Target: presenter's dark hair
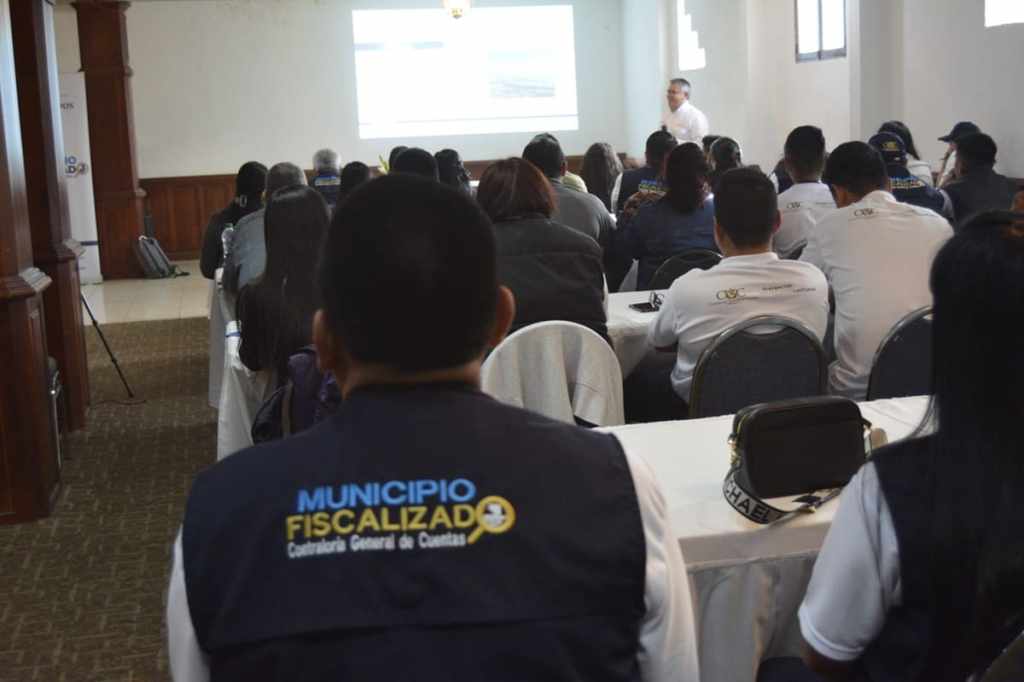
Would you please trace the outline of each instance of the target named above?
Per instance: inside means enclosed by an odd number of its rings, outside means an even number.
[[[662,130],[658,130],[651,134],[646,140],[645,153],[647,164],[659,169],[670,152],[678,146],[676,138],[669,132]]]
[[[715,196],[714,206],[716,222],[737,247],[752,247],[764,245],[770,241],[778,210],[777,194],[771,180],[759,170],[754,168],[740,168],[727,171],[721,176]]]
[[[915,159],[920,159],[920,156],[916,148],[912,134],[909,128],[903,122],[896,120],[884,122],[880,127],[878,132],[888,132],[897,135],[902,140],[907,153]]]
[[[997,146],[993,138],[984,133],[972,133],[957,139],[957,157],[967,171],[978,169],[992,168],[996,162]]]
[[[1024,483],[1024,435],[1019,428],[1024,399],[1024,327],[1016,317],[1024,307],[1024,213],[986,212],[971,219],[937,254],[930,274],[933,297],[933,416],[937,416],[937,428],[929,446],[932,468],[927,494],[931,533],[931,604],[936,611],[927,665],[918,679],[950,680],[963,679],[1020,632],[1024,604],[1024,509],[1019,499]]]
[[[820,176],[825,165],[826,151],[826,141],[821,129],[811,125],[804,125],[794,128],[787,136],[784,147],[785,160],[798,175],[803,178],[814,176]]]
[[[871,146],[861,141],[852,141],[841,144],[830,153],[826,162],[822,180],[829,185],[843,188],[849,191],[862,196],[879,189],[886,187],[888,181],[887,170],[881,154]]]
[[[424,149],[414,147],[407,149],[399,154],[389,169],[389,173],[397,173],[413,174],[437,181],[439,180],[439,172],[436,158]]]
[[[242,334],[239,355],[244,365],[255,371],[273,369],[282,375],[290,355],[311,342],[311,326],[317,300],[313,267],[320,252],[329,222],[329,209],[319,192],[307,186],[291,185],[275,191],[268,201],[264,220],[266,247],[266,264],[264,273],[258,280],[244,287],[239,297],[237,309]]]
[[[665,183],[668,189],[664,198],[676,211],[683,213],[691,213],[701,206],[707,195],[707,183],[710,170],[706,159],[700,146],[690,141],[676,147],[669,155],[665,163]]]
[[[359,362],[383,364],[407,372],[452,368],[482,355],[496,314],[497,288],[495,241],[491,222],[471,197],[456,189],[417,176],[399,174],[376,179],[360,187],[336,208],[317,272],[328,329],[341,340],[348,353]]]
[[[550,182],[532,163],[520,158],[509,158],[491,164],[484,173],[477,189],[476,199],[480,206],[494,223],[503,222],[533,216],[551,217],[555,209],[555,200]]]
[[[555,137],[547,133],[543,133],[534,137],[529,144],[525,147],[522,155],[524,159],[535,165],[547,178],[559,178],[562,174],[562,168],[566,160],[562,147]]]

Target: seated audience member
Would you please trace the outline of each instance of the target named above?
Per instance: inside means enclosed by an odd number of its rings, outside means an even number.
[[[326,148],[317,151],[313,158],[314,175],[311,185],[325,200],[330,210],[333,210],[338,200],[341,164],[339,155],[334,151]]]
[[[230,204],[212,217],[204,233],[200,262],[201,273],[208,279],[214,279],[216,270],[224,264],[222,233],[226,227],[237,225],[242,218],[262,208],[262,195],[266,182],[267,168],[258,162],[251,161],[242,165],[237,172],[235,195]]]
[[[597,197],[609,212],[612,212],[611,194],[623,170],[621,161],[608,143],[595,143],[589,147],[584,156],[581,172],[581,176],[587,187],[589,193]]]
[[[470,176],[458,152],[452,149],[443,149],[435,154],[440,182],[447,185],[458,188],[467,193],[471,193]]]
[[[224,263],[223,285],[226,291],[236,296],[240,289],[263,274],[266,260],[264,217],[265,209],[262,208],[246,216],[236,225],[231,251]],[[263,200],[267,202],[276,190],[291,185],[307,185],[306,177],[303,171],[295,164],[283,162],[271,167],[267,174]]]
[[[601,249],[595,241],[566,226],[553,221],[554,199],[550,184],[536,167],[522,159],[510,158],[493,164],[485,171],[477,191],[477,201],[494,224],[497,253],[498,281],[515,295],[516,306],[513,330],[538,322],[550,320],[565,320],[585,325],[607,339],[607,334]]]
[[[906,314],[932,303],[928,288],[928,275],[934,255],[952,233],[949,222],[934,212],[897,201],[886,189],[889,183],[884,162],[877,150],[862,142],[847,142],[834,149],[826,163],[823,179],[831,188],[839,209],[822,218],[810,235],[801,260],[817,265],[829,280],[835,299],[835,360],[829,368],[830,392],[856,399],[864,399],[873,357],[886,334]]]
[[[827,185],[820,181],[825,162],[826,146],[824,135],[818,127],[808,125],[795,128],[786,139],[785,146],[784,166],[792,182],[790,188],[779,193],[778,200],[782,223],[773,240],[773,250],[783,258],[795,257],[805,245],[809,234],[823,217],[836,209],[835,202]]]
[[[710,151],[713,144],[723,136],[717,135],[704,135],[701,141],[703,151],[710,165],[711,162],[711,155]]]
[[[556,210],[552,219],[556,222],[566,225],[593,239],[602,247],[606,245],[612,234],[615,226],[609,213],[600,200],[585,191],[579,191],[569,187],[563,182],[567,169],[566,159],[558,140],[549,134],[542,134],[535,137],[524,149],[522,157],[536,166],[550,182],[554,192],[556,204]]]
[[[390,172],[393,167],[396,160],[400,154],[408,149],[409,147],[402,145],[398,145],[390,150],[388,160],[386,172]]]
[[[910,173],[930,187],[934,187],[934,180],[930,166],[927,161],[921,159],[910,130],[903,122],[894,120],[883,123],[878,132],[885,132],[894,134],[902,141],[907,157],[906,166]]]
[[[1014,182],[994,170],[996,160],[997,146],[991,137],[983,133],[974,133],[959,138],[957,142],[957,161],[956,172],[957,178],[946,185],[943,190],[951,201],[955,224],[958,228],[975,213],[990,210],[1010,210],[1018,188]]]
[[[180,534],[175,541],[167,609],[170,668],[174,680],[299,680],[442,679],[453,680],[698,680],[692,603],[686,570],[659,488],[646,462],[623,449],[614,436],[587,430],[497,402],[478,389],[484,350],[499,343],[515,315],[513,296],[497,282],[493,228],[484,213],[464,192],[410,175],[389,176],[367,183],[338,207],[324,247],[317,283],[323,306],[315,316],[314,333],[321,366],[337,375],[345,399],[336,413],[302,434],[242,451],[199,473],[191,489]]]
[[[361,162],[355,161],[345,165],[340,174],[339,195],[338,199],[339,203],[356,189],[357,187],[370,180],[371,176],[369,167]]]
[[[769,177],[775,187],[778,194],[786,192],[794,183],[785,166],[785,159],[784,157],[778,161]]]
[[[711,146],[708,156],[712,170],[708,178],[712,193],[716,191],[718,179],[726,172],[733,169],[742,167],[742,153],[738,143],[730,137],[719,137]]]
[[[898,201],[903,202],[932,210],[949,219],[952,215],[950,203],[947,196],[921,180],[910,172],[907,166],[907,155],[901,139],[894,134],[883,132],[870,137],[869,144],[879,152],[885,162],[890,184],[890,191]]]
[[[433,155],[423,149],[413,147],[401,152],[395,159],[388,173],[415,174],[439,182],[439,171],[437,162]]]
[[[771,250],[772,236],[780,224],[776,193],[770,180],[760,170],[746,168],[731,170],[722,176],[714,205],[714,237],[725,258],[708,271],[694,269],[674,281],[648,331],[648,343],[659,350],[673,353],[661,366],[672,365],[671,373],[664,369],[656,379],[671,387],[680,406],[689,400],[692,376],[700,354],[719,334],[735,324],[759,315],[770,315],[790,318],[805,324],[821,341],[827,328],[828,308],[828,285],[821,271],[810,264],[781,259]],[[722,300],[722,291],[740,292],[734,298]]]
[[[797,680],[925,680],[937,682],[975,680],[1021,631],[1024,619],[1022,509],[1015,496],[1024,486],[1020,455],[1024,443],[1018,426],[1024,375],[1021,325],[1010,323],[1004,312],[1024,307],[1024,225],[1014,225],[1012,213],[981,215],[940,249],[930,275],[934,298],[933,331],[934,431],[879,449],[847,486],[816,563],[799,615],[807,662],[821,677],[766,663],[758,680],[785,682]]]
[[[707,182],[709,169],[699,146],[693,143],[683,143],[670,153],[665,163],[665,177],[668,190],[663,197],[640,208],[636,215],[619,229],[625,252],[639,261],[637,289],[644,290],[656,270],[668,258],[694,248],[716,249],[714,237],[714,202],[709,196]]]
[[[663,175],[663,167],[665,158],[678,144],[674,136],[667,132],[659,130],[653,133],[647,138],[645,148],[645,165],[640,168],[626,171],[620,176],[620,180],[617,184],[617,191],[613,190],[612,201],[616,214],[621,215],[627,201],[636,193],[642,191],[655,191],[664,194]]]
[[[940,137],[939,141],[946,142],[948,146],[938,173],[938,187],[942,188],[957,177],[956,165],[958,139],[966,135],[981,132],[980,128],[972,122],[958,122],[946,136]]]
[[[324,198],[311,188],[297,185],[280,189],[270,197],[265,213],[266,247],[266,269],[261,277],[242,288],[238,298],[237,309],[241,338],[238,357],[252,371],[271,370],[283,377],[288,358],[302,347],[311,343],[312,316],[315,311],[315,293],[313,271],[329,221],[329,212]]]

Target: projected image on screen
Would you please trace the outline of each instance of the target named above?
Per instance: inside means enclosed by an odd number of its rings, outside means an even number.
[[[359,127],[361,139],[576,130],[578,126],[572,5],[540,6],[474,8],[462,18],[454,19],[442,9],[354,10],[353,15]]]

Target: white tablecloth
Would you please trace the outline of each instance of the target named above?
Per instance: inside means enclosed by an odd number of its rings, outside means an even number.
[[[799,654],[800,637],[795,614],[805,591],[813,563],[839,502],[826,503],[819,511],[769,528],[745,520],[724,501],[721,485],[731,460],[727,440],[731,430],[732,416],[707,419],[632,425],[605,429],[618,436],[624,448],[648,461],[664,493],[674,530],[678,536],[694,592],[702,676],[706,682],[752,682],[759,662],[768,657]],[[861,403],[862,416],[887,432],[890,442],[905,437],[918,425],[926,410],[927,398],[919,397]]]
[[[223,373],[218,415],[217,452],[218,461],[244,448],[252,445],[251,430],[254,418],[260,407],[274,389],[272,373],[268,371],[252,372],[242,363],[238,354],[240,335],[237,330],[237,322],[232,321],[227,324],[224,336]]]
[[[646,340],[647,328],[655,313],[644,313],[631,309],[628,305],[649,301],[651,291],[610,294],[608,298],[608,333],[620,363],[623,379],[633,371],[649,350]]]
[[[209,318],[209,350],[208,373],[208,399],[210,407],[218,408],[220,403],[220,396],[224,364],[224,342],[226,325],[235,318],[232,302],[221,286],[221,280],[223,269],[219,268],[216,272],[215,278],[210,285]]]

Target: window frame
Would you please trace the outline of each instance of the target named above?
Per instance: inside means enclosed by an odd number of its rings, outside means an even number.
[[[816,61],[847,57],[848,34],[847,29],[847,1],[843,0],[843,9],[842,13],[843,25],[843,48],[825,50],[821,49],[823,44],[823,15],[822,0],[817,0],[818,8],[818,41],[819,49],[815,52],[800,53],[799,7],[799,0],[793,0],[794,12],[794,19],[795,55],[797,63]]]

